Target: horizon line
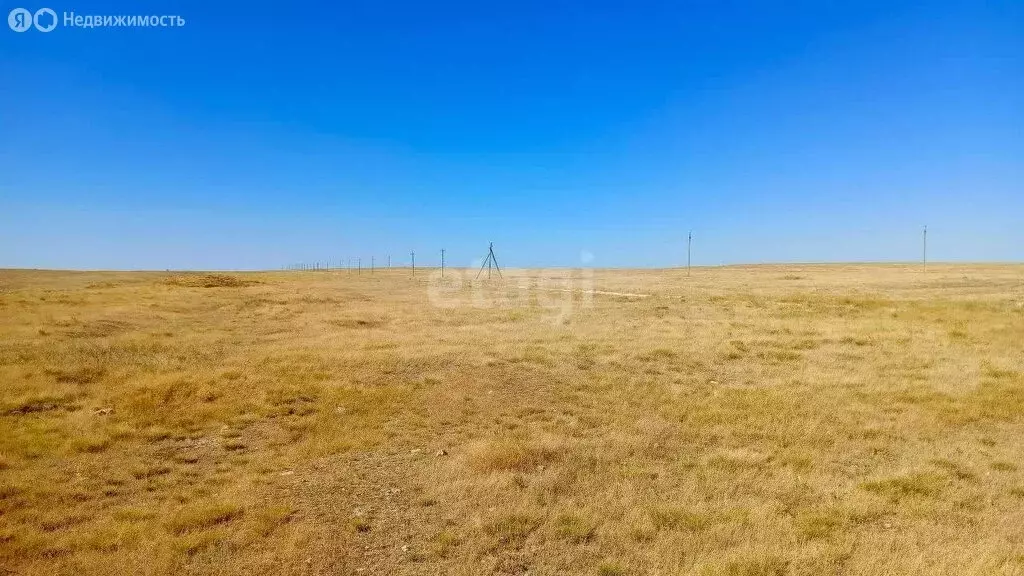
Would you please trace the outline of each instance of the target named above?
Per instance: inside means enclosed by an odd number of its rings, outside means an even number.
[[[268,268],[248,268],[244,269],[218,268],[43,268],[8,267],[0,266],[0,272],[72,272],[79,273],[102,272],[141,273],[252,273],[295,272],[323,272],[352,271],[358,269],[346,267],[331,267],[300,269]],[[750,262],[692,265],[689,269],[706,269],[752,267],[774,267],[797,266],[828,267],[833,266],[872,266],[885,267],[908,266],[925,266],[922,261],[774,261],[772,262]],[[553,270],[576,269],[609,270],[686,270],[688,266],[684,264],[677,266],[504,266],[502,270]],[[968,261],[928,261],[926,266],[959,266],[986,265],[1005,266],[1024,265],[1024,261],[1008,260],[972,260]],[[413,270],[411,265],[394,266],[389,267],[376,267],[371,270],[382,273],[391,270]],[[444,270],[477,270],[472,266],[446,266]],[[419,270],[441,270],[439,264],[415,267]],[[371,268],[365,266],[362,270],[369,272]]]

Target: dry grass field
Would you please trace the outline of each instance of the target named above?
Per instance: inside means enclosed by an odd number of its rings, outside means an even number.
[[[688,279],[685,270],[596,271],[593,295],[537,291],[493,304],[525,275],[451,290],[462,304],[438,306],[427,271],[287,272],[225,275],[0,271],[0,574],[454,574],[729,575],[1024,574],[1024,265],[956,266],[838,265],[696,268]]]

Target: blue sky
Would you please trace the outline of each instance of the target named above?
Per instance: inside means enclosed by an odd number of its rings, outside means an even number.
[[[285,264],[361,257],[406,262],[411,248],[424,266],[444,247],[450,264],[469,265],[493,240],[504,265],[573,267],[587,250],[597,266],[674,266],[685,262],[686,232],[694,230],[694,263],[918,260],[922,225],[929,224],[929,255],[936,260],[1024,260],[1024,5],[1016,1],[858,1],[403,2],[373,1],[313,3],[146,2],[145,14],[182,15],[184,28],[0,30],[0,267],[274,269]],[[16,6],[81,14],[142,14],[138,2],[5,2],[3,16]]]

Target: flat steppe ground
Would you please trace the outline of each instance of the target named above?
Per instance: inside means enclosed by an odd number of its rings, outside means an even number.
[[[470,284],[462,270],[416,270],[236,273],[0,271],[0,574],[454,574],[731,575],[1024,574],[1024,265],[884,265],[772,265],[660,270],[506,271],[506,279]],[[574,275],[574,289],[559,282]]]

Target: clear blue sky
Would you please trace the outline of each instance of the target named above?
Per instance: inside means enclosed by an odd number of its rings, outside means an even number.
[[[787,261],[915,260],[920,257],[920,226],[929,224],[931,257],[936,260],[1024,260],[1024,4],[1018,1],[863,1],[485,2],[338,1],[319,4],[199,2],[84,2],[2,3],[3,17],[15,6],[87,14],[179,14],[187,21],[183,28],[0,31],[0,266],[78,268],[276,268],[287,263],[361,256],[405,262],[414,247],[418,262],[428,266],[444,246],[453,265],[471,264],[493,240],[506,266],[577,265],[586,250],[597,266],[671,266],[685,263],[686,231],[694,229],[694,264]]]

